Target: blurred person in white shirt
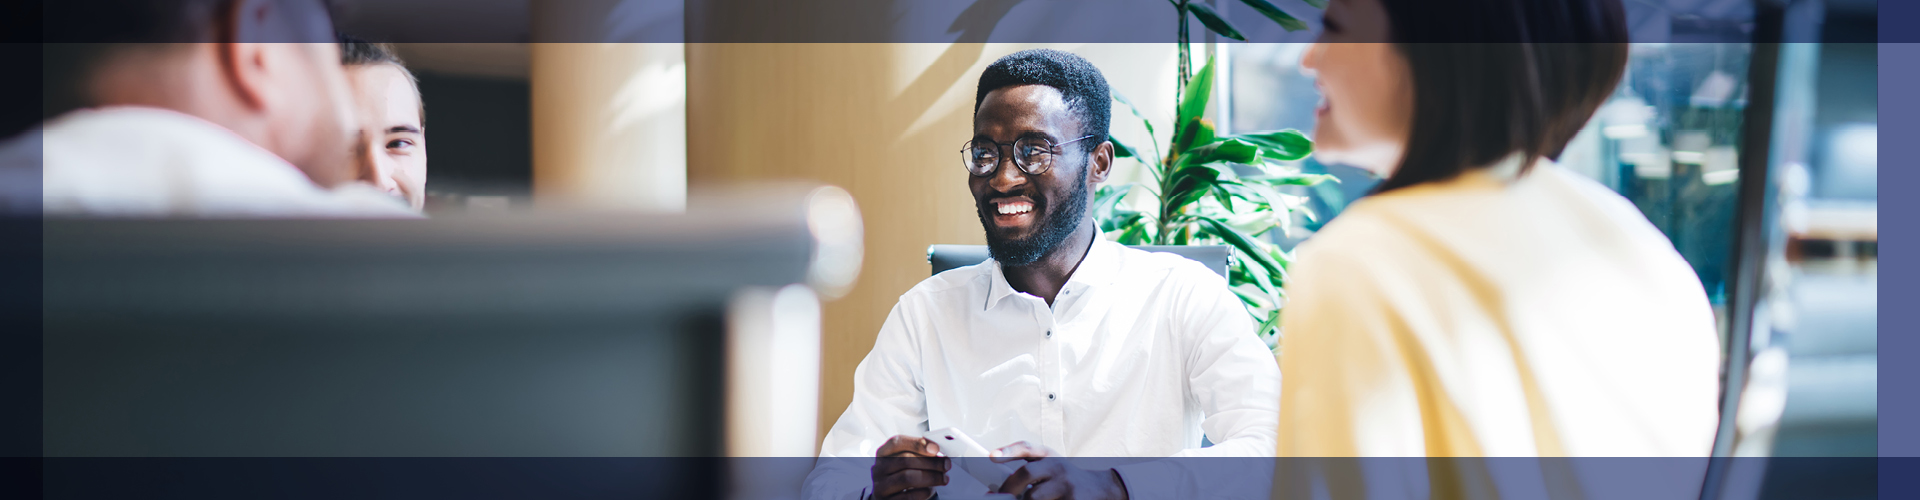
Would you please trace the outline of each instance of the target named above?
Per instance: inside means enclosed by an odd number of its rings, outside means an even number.
[[[1224,279],[1198,263],[1170,254],[1144,252],[1102,239],[1088,210],[1089,193],[1107,178],[1115,148],[1107,139],[1111,97],[1105,79],[1090,63],[1070,53],[1044,49],[1019,52],[996,61],[983,72],[977,89],[973,137],[961,151],[992,259],[932,276],[902,295],[877,335],[874,348],[856,369],[854,399],[824,439],[820,458],[804,489],[808,499],[956,497],[989,493],[922,436],[931,429],[957,428],[985,447],[997,447],[995,460],[1018,468],[998,490],[1031,498],[1188,498],[1221,496],[1208,488],[1259,483],[1270,469],[1280,378],[1272,353],[1254,334],[1255,325]],[[1261,457],[1232,460],[1184,460],[1165,457]]]
[[[354,150],[356,158],[356,179],[370,184],[388,193],[406,200],[415,211],[424,207],[427,176],[427,154],[423,100],[417,81],[390,45],[343,37],[341,43],[342,61],[362,122],[361,140]]]
[[[352,147],[358,126],[325,3],[319,0],[76,0],[46,5],[48,40],[83,42],[46,44],[48,109],[61,114],[5,146],[8,169],[40,169],[41,208],[47,216],[153,217],[416,217],[404,202],[352,180]],[[10,188],[4,196],[21,199],[32,195]],[[20,211],[22,203],[0,203]],[[15,153],[39,148],[38,154]]]

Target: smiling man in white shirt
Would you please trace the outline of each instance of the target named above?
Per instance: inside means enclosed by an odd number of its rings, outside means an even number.
[[[1259,472],[1256,462],[1175,460],[1164,457],[1271,457],[1278,418],[1279,369],[1270,351],[1253,334],[1254,325],[1223,279],[1200,264],[1174,255],[1138,251],[1102,239],[1087,209],[1089,194],[1109,175],[1115,146],[1106,141],[1111,96],[1101,72],[1076,55],[1045,49],[1019,52],[994,62],[982,74],[976,96],[975,137],[963,147],[962,157],[993,259],[926,279],[902,296],[882,327],[872,351],[856,369],[854,400],[823,441],[821,458],[805,487],[808,498],[929,498],[938,489],[945,496],[986,493],[985,489],[949,490],[968,480],[923,436],[929,429],[958,428],[1018,468],[999,490],[1032,498],[1184,498],[1219,495],[1194,489]],[[1089,467],[1065,457],[1115,457],[1111,467]],[[1216,445],[1202,449],[1203,436]]]

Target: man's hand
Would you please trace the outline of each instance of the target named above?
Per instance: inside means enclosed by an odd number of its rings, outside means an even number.
[[[950,459],[939,455],[939,446],[928,439],[901,435],[890,438],[876,451],[876,462],[871,471],[873,483],[872,498],[880,500],[926,500],[933,495],[932,487],[945,485],[949,482],[946,473],[951,467]]]
[[[1022,441],[995,451],[993,461],[997,463],[1005,463],[1024,459],[1027,463],[1008,477],[997,492],[1012,494],[1028,500],[1085,499],[1114,499],[1125,500],[1129,497],[1116,470],[1090,471],[1076,467],[1060,459],[1046,459],[1056,454],[1042,446]]]

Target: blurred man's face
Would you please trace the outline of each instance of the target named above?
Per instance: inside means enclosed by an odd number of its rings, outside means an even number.
[[[233,29],[237,40],[255,47],[229,52],[240,60],[228,61],[251,97],[266,126],[258,142],[302,170],[316,184],[329,188],[353,178],[352,150],[359,127],[339,53],[327,3],[323,0],[241,0],[236,6]]]
[[[360,126],[353,110],[354,101],[343,69],[339,63],[338,46],[333,43],[298,43],[294,44],[270,44],[269,53],[278,53],[284,62],[275,83],[283,88],[279,99],[266,110],[282,156],[302,170],[318,185],[331,187],[351,179],[353,171],[352,154]]]
[[[347,67],[346,72],[358,108],[362,126],[361,143],[356,149],[358,156],[357,180],[367,182],[409,202],[415,210],[423,208],[427,166],[421,99],[410,78],[399,68],[389,63]]]

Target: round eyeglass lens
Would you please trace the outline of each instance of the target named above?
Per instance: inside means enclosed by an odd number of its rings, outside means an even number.
[[[963,161],[969,171],[977,175],[983,175],[992,171],[999,162],[999,155],[996,145],[989,143],[983,143],[969,142],[961,152]]]

